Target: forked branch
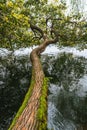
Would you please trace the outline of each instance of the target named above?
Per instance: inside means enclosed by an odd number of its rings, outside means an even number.
[[[38,37],[40,40],[42,37],[45,41],[47,39],[48,40],[46,32],[45,34],[44,32],[41,28],[37,26],[32,24],[31,22],[30,24],[31,29],[35,34],[35,32],[39,32],[41,35],[42,36]],[[54,33],[54,39],[53,37],[50,41],[53,43],[58,41],[58,36],[59,36],[57,31],[53,28],[53,23],[51,29],[52,30],[50,30],[53,35]],[[37,38],[37,37],[36,36],[36,38]]]

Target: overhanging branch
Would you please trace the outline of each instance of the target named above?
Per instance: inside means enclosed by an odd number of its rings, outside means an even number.
[[[33,32],[35,33],[37,31],[42,35],[38,38],[40,39],[43,38],[45,40],[47,38],[43,30],[35,25],[34,26],[31,22],[30,25],[30,27]]]

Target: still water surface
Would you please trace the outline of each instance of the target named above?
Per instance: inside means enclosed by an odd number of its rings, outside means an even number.
[[[85,56],[78,51],[71,49],[68,48],[65,54],[64,49],[61,50],[55,49],[55,52],[59,51],[56,53],[52,52],[53,50],[50,51],[50,55],[46,53],[44,53],[42,57],[41,57],[43,65],[44,73],[45,71],[46,76],[50,77],[49,93],[48,98],[48,128],[51,130],[83,130],[83,126],[85,130],[87,130],[86,128],[87,120],[87,59],[85,54]],[[7,130],[12,120],[19,108],[23,100],[28,88],[30,83],[31,73],[31,65],[28,53],[27,50],[25,56],[23,52],[24,52],[22,48],[20,52],[17,51],[13,53],[1,53],[0,58],[0,110],[0,130]]]

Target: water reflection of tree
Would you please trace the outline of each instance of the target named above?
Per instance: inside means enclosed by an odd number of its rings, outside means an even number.
[[[78,119],[83,120],[83,118],[87,117],[85,112],[87,108],[86,106],[84,106],[86,103],[87,99],[86,97],[83,101],[82,98],[80,101],[79,97],[76,96],[75,93],[69,93],[69,86],[72,86],[73,83],[78,83],[79,78],[81,78],[86,72],[85,66],[86,62],[87,61],[83,58],[77,58],[72,56],[74,55],[70,54],[66,54],[64,53],[57,56],[58,57],[52,56],[42,56],[43,66],[46,76],[51,77],[52,77],[51,82],[52,83],[57,84],[64,87],[64,91],[61,91],[57,99],[56,105],[63,115],[67,118],[67,116],[72,117],[74,116],[75,118],[75,113],[73,112],[76,112],[76,115],[80,118]],[[0,75],[0,79],[2,83],[0,87],[0,122],[1,122],[3,126],[0,125],[0,129],[4,128],[5,129],[8,125],[10,122],[12,118],[10,117],[14,116],[15,112],[17,111],[21,104],[25,94],[28,88],[29,84],[29,80],[31,76],[31,66],[29,61],[28,59],[30,58],[23,56],[25,57],[9,57],[5,59],[1,59],[0,70],[1,70]],[[81,109],[84,107],[84,110]],[[83,116],[78,116],[80,115],[82,115]],[[70,110],[71,112],[71,113],[69,112]],[[2,103],[3,101],[3,105]],[[65,112],[65,116],[64,114]]]
[[[1,59],[0,68],[1,72],[0,73],[0,83],[1,81],[0,88],[0,116],[1,114],[0,118],[1,126],[0,124],[0,129],[8,129],[6,128],[10,122],[12,118],[11,117],[16,113],[20,106],[24,98],[24,96],[29,86],[31,74],[31,69],[30,62],[29,62],[27,57],[21,57],[17,59],[15,58],[17,57],[13,57],[9,56],[10,57],[6,57],[6,59]]]
[[[48,76],[52,77],[52,78],[51,82],[55,84],[55,83],[58,84],[60,85],[58,86],[63,86],[64,88],[68,90],[68,87],[74,84],[78,83],[78,80],[86,73],[85,64],[86,60],[83,58],[75,57],[71,54],[66,54],[65,53],[58,55],[58,57],[57,58],[53,57],[50,60],[50,62],[48,58],[45,62],[46,64],[45,68],[45,72]],[[48,70],[49,71],[47,71],[46,67],[49,68],[50,68],[50,72],[48,68]]]
[[[65,119],[66,117],[66,120],[71,120],[78,124],[83,124],[87,123],[87,96],[83,97],[79,97],[75,92],[68,92],[64,90],[61,90],[57,98],[56,99],[56,106],[58,109],[62,114]]]
[[[87,60],[85,58],[81,57],[75,57],[71,54],[66,54],[64,53],[59,55],[58,54],[57,58],[53,57],[50,58],[52,59],[48,59],[45,61],[45,65],[47,62],[47,66],[45,66],[45,72],[50,78],[50,76],[52,77],[51,82],[52,83],[56,84],[61,88],[56,98],[55,104],[58,109],[66,120],[71,120],[78,124],[83,124],[87,123],[87,96],[82,97],[78,96],[76,92],[79,88],[79,84],[78,83],[80,78],[82,78],[87,72],[87,68],[86,63],[87,65]],[[46,67],[49,68],[50,68],[50,72],[47,71]],[[72,90],[70,89],[72,86]],[[62,85],[62,89],[61,87]]]

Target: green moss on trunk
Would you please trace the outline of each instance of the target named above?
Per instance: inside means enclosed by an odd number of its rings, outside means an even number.
[[[37,112],[37,119],[39,126],[38,125],[38,130],[47,130],[47,98],[48,84],[48,80],[49,82],[48,78],[44,78],[42,89],[41,94],[40,100],[40,104]],[[33,79],[32,81],[28,91],[26,95],[23,103],[16,115],[13,120],[11,125],[10,126],[8,130],[12,130],[12,129],[16,122],[19,117],[25,108],[27,104],[27,102],[28,102],[33,90],[34,83]]]
[[[34,85],[34,81],[32,77],[32,79],[31,84],[26,95],[22,104],[16,115],[13,120],[8,130],[12,130],[13,126],[15,125],[17,120],[25,108],[28,102],[33,90]]]
[[[44,80],[42,88],[42,91],[40,99],[40,103],[37,113],[37,119],[39,123],[38,130],[47,130],[47,95],[48,87],[48,83],[49,79],[45,77]]]

